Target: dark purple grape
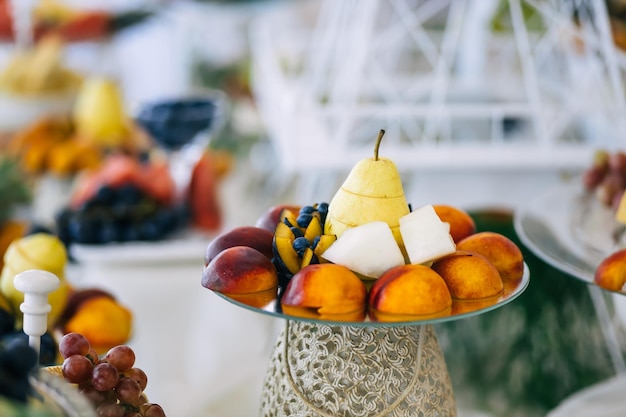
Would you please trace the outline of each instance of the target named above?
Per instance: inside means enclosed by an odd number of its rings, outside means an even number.
[[[0,359],[3,368],[10,370],[14,375],[25,375],[33,369],[35,368],[38,362],[37,352],[29,345],[27,340],[22,338],[13,338],[4,346],[4,351]]]
[[[64,335],[59,342],[59,351],[64,359],[74,355],[86,356],[89,352],[91,347],[88,340],[82,335],[78,333],[71,332]]]
[[[40,343],[39,365],[46,366],[53,365],[57,363],[58,346],[56,341],[51,332],[46,332],[41,336]],[[2,337],[1,344],[8,344],[13,339],[19,339],[23,341],[23,343],[28,344],[29,336],[21,330],[17,330],[6,334]]]
[[[119,378],[119,373],[117,369],[112,365],[105,362],[101,362],[93,368],[92,377],[92,386],[96,389],[100,391],[108,391],[113,389],[117,385]]]
[[[80,383],[86,381],[91,378],[93,369],[93,364],[90,359],[85,356],[79,355],[73,355],[64,359],[62,366],[62,373],[66,380],[72,383]]]

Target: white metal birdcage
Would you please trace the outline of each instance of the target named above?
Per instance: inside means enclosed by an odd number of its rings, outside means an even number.
[[[361,157],[369,156],[379,128],[387,129],[383,150],[404,171],[460,169],[578,169],[590,163],[590,148],[619,146],[625,132],[622,54],[614,45],[605,3],[601,0],[511,0],[507,2],[454,0],[323,0],[315,19],[308,21],[296,14],[278,19],[265,16],[254,23],[251,33],[253,86],[262,119],[279,157],[282,171],[289,174],[322,170],[345,170]]]

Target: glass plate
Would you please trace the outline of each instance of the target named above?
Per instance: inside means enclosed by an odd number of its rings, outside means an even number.
[[[550,190],[534,199],[527,206],[517,209],[514,215],[514,227],[522,242],[541,259],[552,266],[594,286],[594,276],[596,268],[603,259],[617,247],[613,236],[615,225],[610,217],[601,209],[591,207],[594,203],[584,191],[580,181],[573,182]]]
[[[500,295],[486,299],[462,301],[455,300],[450,311],[442,315],[425,317],[421,316],[399,316],[387,315],[383,318],[377,318],[372,314],[368,313],[358,318],[354,315],[336,316],[321,316],[314,314],[306,317],[287,314],[282,311],[278,298],[273,294],[264,298],[263,294],[250,295],[248,300],[241,299],[237,300],[227,295],[215,292],[221,297],[236,305],[259,313],[290,320],[314,322],[336,325],[341,324],[354,326],[375,327],[389,327],[405,325],[416,325],[433,324],[465,318],[488,312],[508,304],[522,294],[529,284],[530,276],[528,267],[524,263],[524,274],[519,282],[505,283],[504,291]]]

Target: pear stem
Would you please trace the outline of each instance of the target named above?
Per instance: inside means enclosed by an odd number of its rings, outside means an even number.
[[[376,162],[379,158],[379,152],[380,144],[385,133],[385,130],[383,129],[382,128],[379,132],[375,145],[374,152],[374,159]]]

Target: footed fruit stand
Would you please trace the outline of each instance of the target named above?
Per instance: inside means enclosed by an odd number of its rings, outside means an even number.
[[[377,322],[368,320],[353,322],[330,322],[321,320],[296,318],[272,310],[276,305],[271,303],[263,309],[243,304],[234,300],[229,301],[262,313],[285,318],[286,323],[276,342],[264,384],[261,405],[261,416],[335,416],[340,415],[363,416],[457,416],[456,404],[447,368],[433,325],[438,322],[457,319],[484,313],[504,305],[513,300],[522,293],[529,283],[529,273],[527,269],[522,280],[497,300],[488,304],[476,304],[465,312],[436,319],[407,322]]]

